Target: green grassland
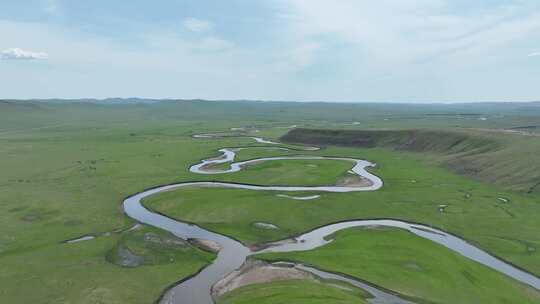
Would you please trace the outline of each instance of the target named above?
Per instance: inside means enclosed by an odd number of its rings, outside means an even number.
[[[199,160],[202,155],[219,148],[220,142],[213,143],[195,142],[190,137],[189,122],[145,123],[140,126],[137,120],[128,119],[128,114],[116,113],[114,117],[100,117],[100,111],[84,108],[75,110],[77,117],[69,116],[66,109],[56,110],[48,108],[32,114],[44,121],[42,127],[30,118],[26,120],[24,111],[19,117],[23,126],[27,123],[33,126],[26,129],[4,129],[0,146],[0,226],[0,262],[2,269],[0,276],[0,303],[148,303],[154,301],[167,286],[197,271],[211,260],[206,253],[191,249],[173,264],[152,264],[128,269],[111,263],[106,256],[123,240],[119,235],[71,244],[63,244],[62,241],[88,234],[100,234],[130,227],[134,224],[122,212],[120,202],[126,196],[152,186],[189,178],[188,165]],[[87,110],[96,116],[87,119]],[[68,120],[65,124],[57,121]],[[214,127],[223,127],[216,123]]]
[[[376,147],[381,147],[398,151],[410,151],[423,153],[425,157],[430,157],[436,160],[445,167],[457,173],[466,175],[492,184],[496,184],[512,190],[532,193],[540,191],[540,137],[531,135],[527,136],[518,136],[502,132],[470,130],[462,131],[420,130],[335,130],[295,129],[283,136],[282,140],[286,141],[310,144],[350,146],[371,148]]]
[[[144,228],[139,231],[100,237],[94,240],[68,244],[41,245],[34,247],[30,246],[15,252],[1,255],[2,271],[0,275],[0,298],[2,303],[151,303],[157,299],[165,288],[172,283],[197,271],[211,261],[212,255],[187,245],[175,248],[157,245],[149,241],[143,241],[135,234],[150,233],[160,236],[164,239],[173,239],[173,237],[149,228]],[[114,256],[117,252],[111,252],[119,246],[125,246],[138,256],[145,257],[145,263],[138,267],[124,267],[119,263],[110,262],[106,255]],[[44,229],[43,238],[51,231]],[[133,244],[126,240],[132,240]],[[170,257],[176,258],[171,261]]]
[[[204,176],[189,173],[187,169],[204,158],[215,156],[222,147],[261,146],[249,138],[192,139],[192,134],[229,130],[234,127],[249,126],[262,130],[254,136],[277,139],[289,130],[284,127],[295,124],[307,127],[356,129],[405,128],[515,128],[539,125],[540,110],[536,104],[489,106],[444,106],[348,105],[187,101],[183,102],[131,103],[36,101],[0,101],[0,266],[0,303],[146,303],[154,301],[167,286],[195,272],[211,260],[212,256],[187,245],[177,248],[169,244],[147,243],[144,234],[157,232],[147,227],[140,231],[119,233],[135,224],[123,214],[120,204],[123,198],[146,188],[174,182],[197,180],[225,180],[264,184],[296,183],[328,184],[346,174],[349,164],[345,162],[314,163],[319,167],[305,167],[311,162],[273,163],[255,165],[235,175]],[[320,155],[358,157],[377,162],[379,166],[373,171],[385,180],[385,188],[375,193],[326,194],[314,201],[298,201],[275,197],[275,193],[220,189],[202,192],[187,188],[190,196],[152,197],[147,203],[169,215],[194,222],[252,243],[283,238],[332,221],[351,218],[394,217],[431,224],[459,234],[502,257],[539,274],[538,194],[513,192],[453,174],[438,167],[441,157],[427,153],[408,153],[386,149],[329,148],[317,152],[256,149],[241,150],[239,160],[278,155]],[[117,256],[119,248],[126,248],[146,261],[136,267],[121,267]],[[62,242],[85,234],[111,234],[90,241],[68,244]],[[282,229],[274,231],[254,230],[252,223],[257,221],[274,223]],[[515,158],[524,158],[533,154],[520,154],[525,141],[515,147]],[[449,204],[444,215],[437,211],[438,204]],[[514,155],[506,152],[497,156],[506,159]],[[501,203],[497,197],[509,198],[509,203]],[[530,174],[529,167],[523,167],[523,175]],[[526,137],[534,146],[536,139]],[[474,160],[482,165],[483,158]]]
[[[349,219],[395,218],[432,225],[462,236],[481,247],[535,273],[540,274],[540,223],[537,219],[540,209],[540,203],[537,196],[508,191],[458,175],[427,163],[417,153],[397,152],[381,149],[329,148],[319,152],[321,155],[344,156],[363,158],[376,162],[378,166],[371,171],[381,177],[385,183],[383,189],[373,192],[339,193],[321,193],[321,198],[307,201],[300,201],[276,197],[276,192],[260,192],[232,189],[179,190],[160,194],[147,199],[144,203],[152,208],[176,218],[197,223],[203,226],[235,237],[249,243],[259,243],[283,238],[303,232],[324,224]],[[253,222],[267,222],[278,226],[281,230],[264,230],[253,226]],[[253,176],[252,183],[265,184],[266,179]],[[281,174],[276,172],[277,177],[290,173],[284,166]],[[439,205],[448,205],[442,214],[439,210]],[[233,174],[228,180],[234,181]],[[504,203],[501,198],[509,201]]]
[[[251,164],[245,167],[245,170],[225,175],[219,177],[219,180],[253,184],[276,185],[284,185],[299,186],[307,184],[310,185],[333,185],[347,174],[347,172],[352,166],[352,162],[333,160],[274,160],[255,164]]]
[[[416,236],[409,232],[396,229],[374,228],[355,228],[338,232],[334,242],[322,248],[306,252],[265,254],[258,257],[268,259],[301,261],[323,268],[355,276],[413,298],[416,303],[538,303],[540,299],[540,292],[525,286],[483,266],[448,250],[442,246]]]

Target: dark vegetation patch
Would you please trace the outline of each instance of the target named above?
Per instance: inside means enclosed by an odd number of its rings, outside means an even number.
[[[540,193],[540,182],[538,182],[531,186],[527,192],[527,193],[531,194],[532,193]]]
[[[8,210],[8,212],[13,213],[13,212],[17,212],[25,210],[28,207],[24,206],[19,206],[21,207],[15,207]]]
[[[64,225],[67,226],[75,226],[82,225],[84,222],[80,220],[76,219],[72,219],[64,221]]]
[[[135,267],[139,266],[143,264],[145,260],[143,256],[135,255],[137,254],[132,253],[130,249],[121,245],[120,245],[115,248],[116,249],[115,264],[125,267]]]
[[[185,254],[190,254],[194,248],[187,242],[169,233],[153,228],[145,227],[141,229],[129,231],[123,234],[112,248],[107,252],[106,257],[107,261],[116,265],[124,267],[136,267],[144,265],[153,265],[170,264],[182,260]]]
[[[512,127],[508,129],[515,130],[533,130],[540,129],[540,126],[538,125],[531,125],[527,126],[522,126]]]
[[[465,270],[463,271],[462,272],[463,275],[470,283],[475,284],[477,280],[477,279],[474,275],[469,272]]]
[[[61,213],[60,212],[59,210],[49,210],[42,208],[35,208],[37,209],[32,209],[27,212],[20,218],[22,221],[29,222],[34,222],[53,219],[54,218]]]
[[[25,214],[21,219],[21,220],[29,222],[32,222],[41,220],[42,218],[39,214],[31,213],[27,214]]]

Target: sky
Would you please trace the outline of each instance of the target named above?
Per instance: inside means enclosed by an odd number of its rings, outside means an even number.
[[[540,1],[536,0],[271,0],[199,0],[195,1],[97,0],[0,0],[0,98],[103,98],[112,97],[232,99],[358,102],[427,102],[528,101],[540,100]]]

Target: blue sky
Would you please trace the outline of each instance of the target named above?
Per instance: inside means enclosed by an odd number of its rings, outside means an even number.
[[[180,98],[349,101],[409,101],[422,102],[505,101],[540,100],[540,1],[536,0],[324,0],[234,0],[162,1],[0,0],[0,98],[34,98],[125,97]]]

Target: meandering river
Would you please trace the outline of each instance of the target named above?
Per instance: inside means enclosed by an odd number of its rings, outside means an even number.
[[[288,242],[278,242],[269,244],[259,251],[253,251],[238,241],[224,235],[209,231],[199,226],[179,221],[146,209],[142,204],[142,200],[155,194],[187,187],[200,187],[202,192],[205,187],[216,187],[263,191],[296,192],[301,191],[336,192],[374,191],[383,187],[383,181],[365,169],[375,165],[365,160],[350,158],[307,156],[261,158],[242,162],[234,162],[236,154],[235,149],[221,149],[222,157],[204,160],[190,168],[191,172],[202,174],[224,174],[240,171],[245,166],[263,161],[292,160],[338,160],[350,162],[353,166],[350,172],[370,181],[368,186],[265,186],[220,182],[185,182],[152,188],[126,198],[123,203],[124,212],[136,221],[166,230],[183,239],[199,239],[217,242],[221,248],[214,262],[203,269],[197,274],[179,283],[165,292],[160,302],[179,304],[210,304],[214,303],[211,293],[212,286],[226,275],[241,267],[249,255],[265,252],[283,252],[309,250],[326,245],[330,242],[324,238],[342,229],[375,225],[405,229],[418,236],[440,244],[466,257],[540,290],[540,279],[529,273],[499,259],[452,234],[424,225],[391,219],[365,220],[358,220],[329,224],[293,238]],[[352,278],[326,272],[302,265],[295,265],[299,269],[309,272],[319,277],[339,280],[364,289],[373,296],[370,303],[395,304],[407,304],[411,302],[392,293]],[[224,170],[209,169],[210,166],[229,163],[230,167]],[[259,143],[277,144],[260,138],[253,138]],[[194,137],[203,138],[213,137],[209,135],[200,135]],[[309,147],[305,150],[314,150]]]

